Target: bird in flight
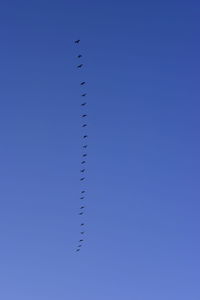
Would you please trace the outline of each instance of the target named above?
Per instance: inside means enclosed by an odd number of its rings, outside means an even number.
[[[88,114],[83,114],[82,117],[86,117],[87,115]]]
[[[83,212],[82,212],[80,213],[79,214],[79,215],[83,215]]]
[[[87,82],[84,81],[79,84],[82,85],[83,85]]]
[[[84,222],[83,224],[82,222],[80,226],[84,226]]]
[[[81,164],[85,164],[86,162],[87,161],[82,161]]]
[[[85,240],[82,239],[80,240],[79,241],[79,242],[83,242]]]
[[[76,252],[80,251],[80,249],[77,249]]]
[[[88,155],[86,154],[81,155],[84,157],[85,157]]]
[[[76,56],[79,58],[80,58],[83,56],[81,55]]]
[[[86,197],[80,197],[81,201],[82,200]]]
[[[85,194],[85,190],[84,190],[80,192],[83,194],[84,192]]]
[[[76,40],[73,42],[78,44],[80,41],[80,39]]]
[[[83,124],[82,127],[86,127],[87,125],[88,124]]]
[[[87,148],[89,146],[87,145],[83,145],[83,148]]]
[[[85,180],[85,177],[81,177],[83,178],[80,178],[80,182],[81,181]]]
[[[82,206],[79,208],[82,209],[86,207]]]
[[[82,234],[84,234],[84,231],[81,231],[83,232],[79,232]]]
[[[81,173],[85,172],[85,169],[81,169],[80,171]]]
[[[88,136],[89,135],[84,135],[83,138],[87,138]]]
[[[86,93],[85,93],[80,96],[84,97],[88,94]]]
[[[79,68],[80,68],[84,65],[82,64],[81,64],[76,67]]]

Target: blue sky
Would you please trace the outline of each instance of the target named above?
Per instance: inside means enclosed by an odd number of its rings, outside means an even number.
[[[200,300],[199,282],[200,272],[199,204],[200,152],[199,132],[200,128],[199,103],[200,4],[196,1],[61,1],[8,1],[2,0],[0,7],[1,38],[0,73],[0,245],[0,298],[6,300],[51,300],[55,299],[86,300],[134,300]],[[80,220],[78,215],[80,186],[79,175],[81,130],[80,125],[80,88],[79,83],[82,79],[88,81],[88,131],[89,139],[87,181],[87,212],[85,216],[86,230],[85,244],[78,256],[74,251],[79,238]],[[83,56],[85,67],[83,71],[77,72],[76,67],[79,49]],[[73,42],[77,38],[81,39],[78,51]]]

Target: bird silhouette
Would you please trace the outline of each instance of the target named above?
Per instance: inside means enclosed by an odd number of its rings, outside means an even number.
[[[83,114],[82,117],[86,117],[87,115],[88,114]]]
[[[86,154],[81,155],[84,157],[85,157],[88,155]]]
[[[80,226],[84,226],[84,222],[83,224],[82,222]]]
[[[82,212],[80,213],[79,214],[79,215],[83,215],[83,212]]]
[[[86,197],[80,197],[81,201],[82,200]]]
[[[79,68],[80,68],[84,65],[82,64],[81,64],[76,67]]]
[[[89,135],[84,135],[83,138],[87,138],[88,136]]]
[[[85,172],[85,169],[81,169],[80,171],[81,173]]]
[[[87,161],[82,161],[81,164],[85,164],[86,162]]]
[[[84,234],[84,231],[81,231],[83,232],[79,232],[82,234]]]
[[[80,58],[83,56],[81,55],[76,56],[79,58]]]
[[[86,84],[86,82],[84,81],[79,84],[82,85]]]
[[[81,103],[81,106],[85,106],[87,103],[88,102],[85,102]]]
[[[82,209],[86,207],[82,206],[79,208]]]
[[[80,39],[76,40],[73,42],[78,44],[80,41]]]
[[[88,124],[83,124],[82,127],[86,127],[87,125]]]
[[[83,145],[83,148],[87,148],[89,146],[87,145]]]
[[[85,193],[85,190],[82,190],[81,192],[82,194]]]
[[[86,93],[85,93],[80,96],[84,97],[88,94]]]
[[[85,180],[85,177],[81,177],[83,178],[80,178],[80,182],[81,181]]]
[[[85,240],[81,239],[80,238],[79,242],[83,242]]]

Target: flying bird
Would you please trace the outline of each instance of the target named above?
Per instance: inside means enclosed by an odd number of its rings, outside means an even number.
[[[82,64],[81,64],[76,67],[79,68],[80,68],[84,65]]]
[[[83,246],[82,245],[78,245],[79,248]]]
[[[84,231],[81,231],[83,232],[79,232],[82,234],[84,234]]]
[[[82,209],[86,207],[82,206],[79,208]]]
[[[81,169],[80,171],[81,173],[85,172],[85,169]]]
[[[82,127],[86,127],[87,125],[88,124],[83,124]]]
[[[85,190],[82,190],[81,192],[82,194],[85,193]]]
[[[85,157],[88,155],[86,154],[81,155],[84,157]]]
[[[81,164],[85,164],[86,162],[87,161],[82,161]]]
[[[80,58],[83,56],[81,55],[76,56],[79,58]]]
[[[80,197],[81,201],[82,200],[86,197]]]
[[[77,43],[77,45],[80,41],[80,39],[77,40],[76,39],[74,43]]]
[[[82,212],[80,213],[79,214],[79,215],[83,215],[83,212]]]
[[[87,138],[88,136],[89,135],[84,135],[83,138]]]
[[[82,85],[83,85],[87,82],[84,81],[79,84]]]
[[[89,146],[87,145],[83,145],[83,148],[87,148]]]
[[[79,242],[83,242],[85,240],[82,239],[80,240],[79,241]]]
[[[80,251],[80,249],[77,249],[76,252]]]
[[[85,177],[81,177],[83,178],[80,178],[80,182],[81,181],[85,180]]]
[[[88,102],[85,102],[81,103],[81,106],[85,106],[87,103]]]
[[[87,115],[88,114],[83,114],[82,117],[86,117]]]
[[[80,226],[84,226],[84,222],[83,224],[82,222]]]
[[[84,97],[88,94],[86,93],[85,93],[80,96]]]

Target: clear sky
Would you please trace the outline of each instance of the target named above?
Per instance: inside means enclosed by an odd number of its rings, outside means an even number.
[[[199,188],[200,170],[200,117],[200,58],[200,5],[198,1],[163,1],[149,0],[124,1],[12,0],[2,0],[0,6],[0,205],[0,299],[7,300],[123,300],[200,300],[199,280],[200,276],[200,192]],[[80,125],[80,87],[78,82],[83,79],[88,82],[89,139],[87,185],[86,242],[80,253],[75,253],[80,228],[78,215],[80,186],[79,175],[81,130]],[[76,68],[78,51],[72,41],[81,38],[80,51],[84,56],[85,70],[78,74]]]

